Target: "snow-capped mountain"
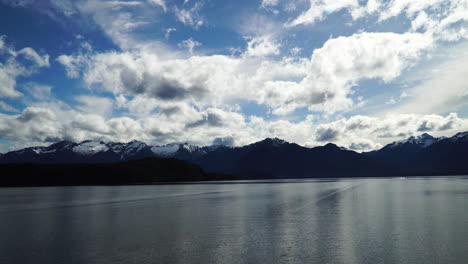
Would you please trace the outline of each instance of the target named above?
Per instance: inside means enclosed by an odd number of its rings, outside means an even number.
[[[89,141],[84,141],[77,145],[72,148],[72,151],[79,154],[84,155],[93,155],[100,152],[105,152],[109,150],[109,146],[108,148],[105,143],[101,142],[93,141],[87,140]]]
[[[151,150],[155,156],[159,157],[168,158],[175,158],[188,161],[192,161],[210,152],[215,150],[221,146],[214,145],[202,147],[194,145],[191,145],[187,143],[172,143],[167,145],[159,146],[151,146]]]
[[[462,132],[458,133],[449,139],[453,142],[462,141],[468,141],[468,132]]]
[[[91,141],[85,141],[78,143],[63,141],[44,147],[32,147],[6,153],[0,156],[0,163],[106,163],[141,159],[150,157],[171,158],[186,161],[198,165],[208,172],[240,175],[245,178],[318,177],[334,176],[339,177],[344,175],[377,176],[381,175],[392,176],[396,175],[463,174],[468,173],[468,132],[463,132],[448,138],[435,138],[426,134],[391,143],[379,150],[362,154],[342,148],[330,143],[320,147],[308,148],[276,138],[268,138],[258,142],[239,147],[217,146],[201,147],[184,143],[174,143],[161,146],[153,146],[137,141],[122,143]]]
[[[84,162],[113,162],[130,160],[150,157],[173,158],[184,160],[192,160],[216,149],[218,146],[201,147],[184,143],[175,143],[162,146],[150,146],[142,142],[134,140],[127,143],[106,142],[87,140],[79,143],[67,141],[58,142],[46,147],[32,147],[10,152],[1,156],[0,162],[4,163],[17,162],[77,163]]]
[[[444,138],[435,138],[432,136],[426,133],[425,133],[418,136],[412,136],[407,139],[399,141],[394,142],[386,146],[389,148],[394,148],[407,144],[414,145],[420,147],[427,147],[440,140]]]

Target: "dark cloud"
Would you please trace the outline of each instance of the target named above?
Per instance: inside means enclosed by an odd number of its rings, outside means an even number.
[[[175,80],[170,80],[161,76],[152,74],[145,72],[142,76],[141,81],[138,76],[137,72],[122,65],[115,66],[121,68],[122,66],[120,77],[122,84],[131,94],[136,95],[146,94],[157,99],[179,101],[189,98],[200,99],[207,95],[207,90],[200,86],[184,87],[182,84]]]
[[[360,122],[359,121],[359,120],[355,122],[350,124],[347,126],[347,130],[358,130],[356,129],[360,130],[370,128],[370,125],[368,124],[364,124]]]
[[[165,115],[169,116],[179,113],[181,110],[181,108],[177,106],[173,106],[175,107],[170,107],[159,110],[161,111],[159,112]]]
[[[219,114],[211,112],[209,112],[205,114],[201,120],[194,122],[185,126],[188,128],[192,128],[201,126],[205,125],[213,127],[219,127],[223,126],[223,122],[222,118]]]
[[[440,131],[453,129],[454,128],[456,124],[456,120],[451,120],[441,126],[440,127],[439,129]]]
[[[326,141],[331,141],[336,140],[339,134],[339,131],[335,130],[331,128],[318,128],[316,132],[316,140],[321,142]]]
[[[349,145],[349,149],[360,151],[360,150],[364,150],[371,149],[373,146],[371,144],[367,143],[359,142],[361,143],[354,143],[353,141],[353,143]]]
[[[213,141],[213,145],[217,145],[232,146],[234,145],[235,139],[233,137],[229,136],[227,137],[219,137],[214,139]]]
[[[321,104],[326,102],[334,98],[335,96],[335,94],[328,91],[328,92],[313,92],[309,98],[309,103],[312,104]]]
[[[434,130],[435,126],[435,124],[428,121],[423,121],[419,126],[417,130],[417,131],[421,132],[425,132]]]
[[[392,132],[392,130],[390,130],[386,131],[382,129],[378,129],[374,131],[376,132],[380,132],[376,135],[380,138],[392,138],[396,137],[405,138],[410,136],[411,135],[410,133],[400,132]]]

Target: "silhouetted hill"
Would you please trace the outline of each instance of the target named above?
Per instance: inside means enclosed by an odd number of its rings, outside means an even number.
[[[303,178],[326,177],[372,176],[382,165],[370,158],[352,151],[344,150],[333,144],[328,144],[322,147],[306,148],[293,143],[289,143],[279,139],[267,139],[250,145],[236,148],[221,147],[193,161],[204,169],[209,172],[221,172],[231,174],[239,175],[245,178]]]
[[[414,174],[419,175],[443,175],[468,174],[468,132],[459,133],[450,138],[434,138],[427,134],[424,134],[418,137],[411,137],[406,140],[392,143],[377,151],[364,153],[364,155],[375,158],[389,165],[395,172],[395,174],[408,175]]]
[[[138,184],[148,184],[166,182],[200,181],[213,180],[232,180],[237,178],[229,175],[215,174],[206,174],[200,167],[180,160],[172,159],[149,158],[145,159],[114,163],[93,163],[71,164],[18,163],[0,164],[0,169],[2,172],[0,179],[0,186],[29,186],[82,185],[115,185]]]

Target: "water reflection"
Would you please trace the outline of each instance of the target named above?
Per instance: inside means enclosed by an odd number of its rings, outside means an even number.
[[[258,182],[251,184],[246,183],[143,186],[0,189],[0,246],[4,254],[0,254],[0,263],[266,263],[461,263],[468,258],[468,240],[466,200],[468,183],[467,178],[417,178],[413,179],[363,179],[349,180]]]

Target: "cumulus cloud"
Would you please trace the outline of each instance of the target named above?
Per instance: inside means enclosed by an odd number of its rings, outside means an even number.
[[[69,76],[74,77],[78,74],[83,73],[84,82],[89,88],[107,91],[116,95],[133,96],[144,95],[150,98],[168,101],[182,101],[202,106],[219,106],[237,99],[257,101],[263,103],[263,99],[259,96],[262,88],[267,82],[303,78],[306,61],[299,60],[287,60],[279,62],[253,59],[242,57],[237,58],[223,55],[201,56],[195,56],[179,59],[175,58],[166,59],[153,52],[142,50],[130,52],[111,52],[89,55],[84,58],[81,54],[75,55],[61,55],[59,60],[67,69]]]
[[[431,39],[419,33],[361,33],[346,37],[329,39],[322,48],[314,50],[310,59],[299,59],[285,58],[281,60],[266,59],[262,56],[278,53],[279,46],[269,37],[254,38],[249,42],[247,50],[242,56],[236,57],[222,55],[196,56],[185,58],[164,58],[154,51],[138,50],[123,52],[112,52],[93,54],[62,55],[57,59],[66,68],[68,76],[75,78],[82,72],[85,83],[88,87],[128,96],[144,95],[161,100],[190,102],[202,106],[217,106],[238,100],[254,101],[271,107],[273,113],[279,115],[289,114],[296,109],[304,107],[312,111],[320,111],[330,113],[350,109],[354,103],[349,97],[353,88],[362,80],[371,79],[381,79],[386,82],[393,80],[422,56],[425,50],[431,49],[432,45]],[[183,44],[190,50],[197,44],[190,39]]]
[[[401,75],[402,71],[409,67],[422,56],[423,52],[433,47],[431,39],[422,34],[412,33],[399,34],[393,33],[360,33],[347,37],[340,37],[328,40],[322,48],[314,50],[307,71],[305,78],[298,82],[269,83],[265,90],[265,100],[271,104],[277,113],[289,112],[300,107],[307,107],[311,110],[330,112],[340,111],[349,109],[353,104],[352,100],[347,96],[351,93],[351,88],[357,85],[359,81],[369,79],[381,79],[386,83]]]
[[[461,130],[468,130],[468,120],[460,118],[454,113],[445,116],[435,115],[389,115],[382,117],[356,116],[318,125],[314,124],[312,115],[296,123],[284,120],[269,121],[257,116],[245,116],[238,112],[213,108],[202,110],[181,103],[171,106],[167,105],[150,115],[130,117],[113,117],[97,114],[95,109],[87,112],[78,105],[76,109],[64,107],[59,104],[40,105],[27,107],[19,114],[10,115],[0,114],[0,137],[17,142],[42,143],[64,139],[76,141],[80,141],[88,139],[127,142],[133,139],[141,140],[150,144],[164,144],[172,142],[188,142],[201,145],[221,144],[226,145],[243,145],[269,137],[277,137],[306,146],[323,145],[330,142],[358,151],[367,151],[379,148],[388,143],[426,132],[436,136],[451,135]],[[89,102],[91,98],[81,98]]]
[[[272,38],[274,37],[270,35],[266,35],[264,36],[254,37],[250,39],[250,40],[247,44],[247,48],[244,54],[245,56],[256,57],[262,57],[270,55],[279,55],[280,53],[280,44],[279,44]]]
[[[22,77],[29,76],[37,72],[40,68],[49,67],[49,55],[40,55],[32,48],[28,47],[17,50],[15,48],[8,45],[5,40],[7,36],[0,36],[0,97],[7,97],[14,98],[22,96],[22,93],[16,90],[16,84],[17,78]]]
[[[114,102],[112,99],[104,97],[93,96],[85,95],[80,95],[82,96],[77,96],[73,99],[79,103],[77,107],[80,111],[87,113],[91,113],[96,114],[102,116],[107,116],[112,113],[114,106]]]
[[[407,98],[403,103],[393,108],[386,110],[399,113],[419,113],[423,114],[434,113],[442,113],[452,111],[457,111],[468,104],[468,85],[466,82],[466,77],[468,73],[466,66],[466,62],[468,58],[468,45],[463,44],[451,49],[453,50],[452,55],[448,55],[445,61],[424,67],[415,73],[417,79],[423,79],[419,84],[409,89],[408,93],[412,96]]]
[[[354,116],[347,119],[342,119],[334,122],[318,125],[314,132],[318,142],[333,142],[351,149],[359,151],[371,150],[382,147],[383,145],[393,141],[402,139],[427,132],[436,135],[449,135],[453,134],[460,129],[468,129],[468,123],[466,119],[459,118],[457,114],[453,113],[446,116],[434,115],[397,114],[380,117]]]

